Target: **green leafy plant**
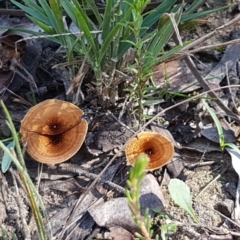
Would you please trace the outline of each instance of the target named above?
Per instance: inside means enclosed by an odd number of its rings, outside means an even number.
[[[173,54],[174,54],[183,48],[183,46],[178,46],[172,49],[170,55],[170,51],[165,54],[163,50],[169,39],[174,32],[174,28],[171,22],[170,18],[165,18],[165,15],[162,16],[165,20],[163,26],[159,29],[148,34],[141,39],[141,29],[143,18],[142,14],[138,14],[138,9],[133,9],[134,15],[133,13],[134,18],[132,23],[130,23],[134,36],[135,41],[131,42],[136,50],[135,64],[128,68],[136,75],[133,89],[132,94],[133,99],[137,99],[139,107],[138,112],[139,118],[141,121],[144,107],[143,104],[144,95],[145,95],[152,90],[152,87],[147,84],[153,74],[152,68]],[[176,21],[179,21],[181,16],[180,12],[181,6],[180,4],[178,8],[171,10],[176,12]],[[158,57],[161,52],[163,54],[160,58]]]
[[[140,229],[141,233],[135,233],[136,237],[140,239],[144,239],[149,240],[153,239],[153,230],[157,224],[151,218],[149,214],[149,209],[145,209],[145,213],[142,217],[141,211],[140,194],[142,182],[146,174],[147,167],[150,160],[147,154],[143,153],[138,156],[134,165],[129,174],[129,178],[127,182],[129,189],[126,190],[126,195],[128,200],[128,204],[135,222]],[[172,234],[176,232],[177,228],[176,224],[170,220],[165,212],[160,212],[159,209],[153,209],[154,212],[158,214],[158,216],[162,217],[166,220],[164,224],[160,227],[161,231],[161,235],[162,239],[167,239],[167,234]],[[159,239],[159,235],[157,233],[154,238],[155,240]],[[159,231],[159,224],[157,228]]]
[[[170,219],[166,219],[166,224],[162,225],[161,228],[161,236],[162,240],[167,240],[167,238],[168,240],[167,235],[176,233],[177,229],[177,225],[172,221]]]
[[[161,226],[161,236],[162,240],[164,240],[168,239],[167,236],[167,235],[172,234],[174,234],[177,230],[177,225],[171,221],[170,221],[165,224]]]
[[[163,240],[167,240],[169,235],[176,233],[177,229],[177,223],[176,223],[172,220],[170,218],[166,212],[160,211],[158,210],[160,209],[154,209],[154,211],[157,215],[156,214],[156,219],[161,219],[161,227],[160,225],[161,233],[161,239]],[[156,224],[153,223],[153,228],[155,224],[158,230],[159,227],[159,222]]]
[[[137,9],[139,15],[141,14],[149,1],[138,1],[134,0],[122,1],[112,0],[114,1],[106,1],[106,5],[104,14],[100,13],[96,5],[94,0],[84,1],[80,4],[77,0],[64,1],[56,0],[49,0],[49,4],[44,0],[38,0],[39,4],[35,3],[30,0],[23,0],[24,5],[17,1],[12,0],[13,3],[26,12],[28,17],[45,31],[46,37],[50,37],[54,41],[59,43],[66,48],[68,61],[72,61],[74,53],[86,60],[93,70],[95,74],[97,89],[100,99],[110,98],[113,103],[117,86],[116,82],[119,77],[115,70],[121,70],[122,58],[131,46],[128,42],[123,42],[126,40],[134,41],[134,37],[129,28],[129,24],[133,19],[133,9]],[[166,1],[166,2],[152,11],[148,12],[142,22],[145,29],[141,32],[142,36],[148,28],[158,21],[162,14],[171,8],[175,0]],[[71,34],[64,20],[63,10],[71,20],[75,26],[79,29],[79,33]],[[93,18],[88,15],[87,9],[91,9],[93,14]],[[38,36],[39,33],[30,32]],[[145,4],[138,4],[141,2]]]
[[[14,149],[14,145],[8,147],[0,140],[0,146],[3,150],[6,158],[10,158],[15,165],[19,173],[21,179],[25,188],[27,196],[29,200],[33,213],[37,227],[39,239],[44,240],[51,239],[50,229],[47,223],[43,221],[47,221],[47,217],[43,203],[31,179],[28,174],[24,159],[23,152],[20,143],[19,138],[17,133],[10,115],[5,105],[1,99],[0,103],[6,116],[7,121],[12,134],[15,146],[16,152]],[[2,164],[2,170],[6,170],[8,166]],[[9,162],[9,159],[6,161]]]
[[[198,223],[199,221],[193,209],[192,204],[192,198],[189,187],[182,181],[178,179],[171,179],[169,184],[168,187],[171,197],[175,203],[176,204],[183,209],[191,216],[194,221]]]
[[[186,42],[181,46],[176,46],[169,51],[165,51],[164,48],[175,31],[171,17],[171,14],[176,23],[188,24],[190,21],[193,25],[196,18],[211,12],[192,13],[206,1],[201,1],[200,5],[196,0],[188,10],[184,12],[183,5],[179,4],[174,5],[175,1],[166,1],[161,4],[171,6],[171,13],[163,13],[159,20],[157,29],[150,31],[146,31],[146,28],[143,23],[144,19],[144,16],[139,9],[144,9],[148,1],[141,0],[143,1],[138,1],[138,5],[134,5],[132,10],[133,20],[129,22],[129,27],[134,35],[133,40],[124,40],[133,46],[135,50],[135,63],[129,67],[129,68],[135,76],[133,86],[125,89],[130,92],[132,99],[138,103],[138,113],[139,119],[145,121],[146,116],[143,116],[143,111],[145,103],[148,102],[147,94],[155,90],[151,82],[151,77],[153,74],[153,67],[168,59],[191,42]],[[146,32],[143,37],[142,32],[144,31]]]
[[[216,126],[218,132],[219,138],[220,149],[223,150],[226,148],[230,148],[234,150],[236,153],[240,154],[240,151],[238,147],[233,143],[229,143],[225,142],[225,138],[224,134],[223,129],[219,120],[212,108],[211,109],[205,99],[202,99],[202,101],[207,110],[211,116]]]
[[[26,12],[27,16],[35,23],[43,29],[46,37],[61,44],[66,49],[67,57],[67,61],[71,61],[76,57],[82,59],[82,65],[87,64],[94,72],[96,80],[96,88],[99,98],[104,102],[109,102],[115,105],[115,100],[121,83],[126,84],[120,73],[129,65],[126,55],[133,46],[135,48],[136,56],[136,63],[131,69],[136,75],[136,87],[131,88],[136,92],[136,98],[139,104],[142,104],[142,96],[146,88],[146,83],[151,75],[151,69],[154,65],[167,59],[182,48],[179,46],[167,52],[162,51],[164,47],[174,31],[169,18],[164,19],[165,13],[174,12],[177,21],[186,22],[213,12],[219,9],[194,13],[195,9],[206,1],[201,1],[201,4],[194,2],[186,12],[181,15],[182,4],[176,4],[176,0],[165,0],[159,6],[154,9],[145,11],[146,7],[150,0],[128,0],[124,1],[114,0],[107,0],[104,13],[101,13],[94,0],[84,1],[72,0],[68,1],[54,0],[45,1],[41,0],[34,2],[30,0],[24,0],[20,2],[15,0],[10,0],[17,6]],[[67,15],[80,32],[72,33],[67,25],[65,16]],[[158,21],[162,22],[157,29],[151,27]],[[42,33],[19,29],[23,31],[38,35]],[[89,9],[91,9],[91,17],[89,14]]]
[[[139,198],[140,200],[140,190],[143,179],[145,175],[145,171],[149,160],[148,156],[145,154],[141,154],[138,158],[135,165],[134,166],[131,170],[129,175],[129,179],[127,182],[129,189],[130,190],[126,190],[126,195],[129,203],[129,207],[132,213],[135,222],[141,231],[141,234],[137,233],[136,232],[135,236],[141,239],[151,240],[152,235],[153,233],[151,229],[151,218],[149,215],[148,210],[147,208],[145,214],[144,218],[141,214]]]

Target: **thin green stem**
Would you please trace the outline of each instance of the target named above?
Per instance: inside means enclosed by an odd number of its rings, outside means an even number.
[[[25,169],[26,169],[26,167],[23,155],[22,156],[22,151],[19,141],[18,134],[15,128],[11,117],[8,110],[7,109],[3,101],[1,100],[0,102],[6,117],[8,122],[10,126],[10,131],[11,129],[12,134],[15,144],[18,158],[22,167]]]
[[[25,173],[24,172],[20,172],[20,176],[22,180],[26,190],[28,198],[30,202],[31,206],[34,216],[37,226],[39,236],[41,240],[47,240],[47,238],[45,230],[42,216],[40,212],[39,207],[36,201],[36,199],[33,193],[32,189],[29,185],[29,180],[28,182],[27,177]]]
[[[8,154],[16,166],[18,170],[26,191],[34,216],[38,231],[39,237],[42,240],[47,240],[47,236],[43,220],[38,203],[39,202],[42,209],[44,210],[44,206],[38,193],[35,188],[34,184],[32,183],[31,179],[28,174],[20,143],[19,139],[18,134],[15,128],[11,117],[5,105],[1,99],[1,105],[8,121],[12,135],[14,140],[17,153],[17,157],[13,154],[11,152],[3,143],[4,142],[0,141],[0,146],[4,151],[4,152]]]
[[[135,222],[141,231],[142,235],[147,240],[151,240],[150,222],[150,218],[147,213],[144,218],[141,214],[141,208],[139,198],[140,200],[140,190],[142,182],[143,179],[145,175],[145,171],[148,164],[149,160],[148,156],[145,154],[141,154],[138,158],[133,168],[131,169],[128,182],[129,190],[126,191],[126,195],[128,199],[129,205],[129,207],[131,211]]]
[[[10,137],[8,138],[3,139],[1,140],[4,144],[4,142],[8,142],[13,141],[13,137]]]

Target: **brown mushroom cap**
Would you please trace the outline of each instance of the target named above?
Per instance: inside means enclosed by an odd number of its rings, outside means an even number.
[[[153,170],[158,169],[170,162],[173,156],[174,152],[174,148],[173,144],[169,139],[164,136],[154,132],[142,132],[132,139],[129,140],[127,144],[126,149],[125,151],[127,160],[130,165],[134,166],[137,158],[141,153],[143,153],[147,154],[150,160],[149,162],[146,170],[150,171]]]
[[[88,127],[86,120],[80,118],[85,113],[79,108],[71,103],[55,99],[51,99],[42,102],[31,108],[22,121],[20,131],[22,135],[22,141],[27,143],[26,148],[31,157],[42,163],[53,164],[64,162],[73,156],[80,148],[85,138]]]
[[[65,101],[54,99],[49,99],[51,100],[46,100],[36,105],[30,109],[21,122],[21,128],[26,130],[32,132],[49,135],[54,135],[62,133],[79,124],[81,118],[84,114],[82,110],[73,104]]]

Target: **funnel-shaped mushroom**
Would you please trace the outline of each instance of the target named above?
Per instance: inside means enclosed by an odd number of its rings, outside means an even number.
[[[21,122],[21,127],[20,131],[22,135],[22,141],[26,143],[26,148],[31,157],[42,163],[53,164],[64,162],[73,156],[80,148],[85,138],[88,127],[86,120],[80,118],[85,114],[80,108],[71,103],[55,99],[51,99],[42,102],[31,108],[24,118]]]
[[[149,162],[146,170],[150,171],[153,170],[158,169],[170,162],[173,156],[174,152],[174,148],[173,144],[169,139],[164,136],[154,132],[142,132],[132,139],[131,138],[127,144],[126,149],[125,151],[127,160],[130,165],[134,166],[137,158],[141,153],[143,153],[147,154],[150,160]]]

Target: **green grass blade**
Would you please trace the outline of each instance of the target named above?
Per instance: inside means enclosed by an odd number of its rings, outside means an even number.
[[[191,14],[183,14],[181,19],[181,23],[187,21],[188,21],[202,17],[204,17],[205,16],[216,12],[225,10],[236,5],[237,4],[232,4],[230,5],[229,5],[215,9],[203,11]]]
[[[71,20],[77,25],[78,25],[78,21],[76,16],[75,16],[72,7],[73,9],[73,4],[69,1],[64,1],[61,3],[63,8]]]
[[[163,1],[160,5],[149,13],[145,18],[143,22],[142,27],[146,27],[148,28],[150,27],[158,21],[162,15],[163,14],[167,12],[172,8],[176,1],[177,0],[166,0],[168,1]],[[146,29],[141,31],[141,35],[145,34],[145,33],[147,30]]]
[[[223,150],[225,146],[224,136],[223,129],[220,122],[218,118],[214,112],[209,106],[205,100],[206,99],[202,99],[202,101],[207,110],[211,116],[217,128],[219,136],[219,141],[221,149]]]
[[[238,154],[240,155],[240,150],[238,146],[237,146],[233,143],[225,143],[225,147],[228,147],[232,149]]]
[[[192,42],[190,41],[183,43],[183,46],[180,46],[180,45],[173,48],[167,52],[162,56],[158,58],[153,58],[153,61],[146,62],[146,65],[143,67],[146,68],[151,69],[158,64],[159,64],[164,61],[168,59],[175,54],[180,51],[186,46]]]
[[[161,37],[159,37],[159,41],[154,45],[153,44],[152,52],[154,53],[153,56],[157,57],[159,54],[163,49],[167,43],[174,32],[174,28],[171,21],[164,25],[164,26],[161,32],[162,32]],[[180,14],[176,14],[175,16],[175,20],[177,23],[180,18]]]
[[[22,151],[19,139],[14,125],[11,117],[3,101],[1,100],[0,99],[0,103],[6,116],[7,120],[9,124],[10,128],[14,141],[16,145],[16,149],[17,157],[0,141],[0,147],[9,155],[16,166],[19,172],[20,177],[24,185],[28,198],[30,202],[31,206],[33,212],[37,227],[37,232],[41,240],[47,240],[47,230],[45,226],[44,225],[42,216],[39,207],[39,202],[43,211],[44,210],[44,206],[39,195],[34,186],[27,172],[27,171]]]
[[[95,1],[93,0],[88,0],[87,3],[89,5],[91,10],[93,11],[94,15],[96,18],[98,22],[98,25],[101,26],[103,21],[101,16],[96,5]]]
[[[111,43],[115,38],[116,35],[117,37],[118,32],[123,28],[124,28],[123,24],[127,19],[129,16],[131,12],[131,8],[125,15],[122,19],[120,23],[117,24],[108,35],[107,37],[103,43],[103,44],[100,50],[99,59],[100,59],[99,61],[101,64],[107,51]]]
[[[185,12],[185,14],[191,14],[195,12],[198,8],[204,4],[207,0],[197,0],[199,1],[194,1],[191,5]]]
[[[174,32],[174,28],[170,18],[168,15],[163,15],[161,19],[159,21],[158,27],[159,29],[157,33],[149,45],[148,48],[149,51],[155,53],[155,55],[156,57],[166,44],[173,33]],[[175,15],[174,17],[177,24],[179,22],[181,11],[181,5],[177,5],[172,11]],[[157,51],[157,55],[156,53]]]
[[[32,16],[36,19],[43,22],[44,23],[50,25],[50,22],[46,15],[43,14],[43,13],[32,9],[14,0],[11,0],[11,2],[21,9],[28,14]]]
[[[153,53],[153,56],[157,57],[159,54],[163,49],[166,44],[173,33],[174,31],[174,29],[170,19],[166,22],[159,32],[156,34],[150,44],[149,43],[148,51]]]
[[[106,3],[106,4],[103,20],[102,27],[101,27],[103,31],[102,34],[102,38],[104,43],[109,34],[111,30],[111,25],[113,24],[112,17],[112,12],[111,12],[114,5],[115,1],[111,1],[107,0]]]
[[[156,8],[150,11],[146,17],[144,19],[142,25],[141,35],[143,36],[146,33],[147,29],[151,28],[161,17],[162,15],[170,10],[174,4],[175,4],[176,0],[167,0],[162,3]],[[119,59],[123,58],[122,57],[131,46],[132,45],[126,42],[122,42],[119,47],[119,52],[117,58]],[[134,34],[130,34],[128,40],[133,41],[134,41]],[[124,40],[126,40],[125,38]]]
[[[37,4],[33,2],[35,1],[29,0],[23,0],[22,2],[31,9],[34,10],[39,13],[45,16],[46,18],[45,11]],[[11,0],[11,2],[15,2],[13,1],[17,2],[15,0]],[[19,3],[18,1],[17,3]]]
[[[41,32],[37,32],[29,30],[23,28],[13,27],[4,26],[0,26],[0,29],[7,29],[15,31],[23,32],[28,33],[34,35],[43,35],[45,34]]]
[[[94,52],[94,53],[97,57],[99,50],[98,52],[98,47],[95,42],[93,35],[91,32],[92,31],[91,26],[89,23],[89,20],[85,10],[83,9],[77,1],[73,0],[69,1],[66,1],[62,2],[62,5],[65,10],[69,16],[79,29],[84,32],[84,36],[87,40],[88,43]]]
[[[58,33],[62,33],[61,28],[60,28],[58,20],[54,14],[53,11],[48,4],[46,0],[39,0],[39,2],[44,10],[50,21],[50,26],[52,26],[55,30]]]
[[[56,34],[56,32],[53,28],[48,25],[47,25],[33,17],[29,15],[26,16],[34,23],[44,30],[45,33],[49,34]],[[43,36],[44,34],[44,33],[42,34]]]
[[[49,0],[49,4],[54,16],[57,27],[58,27],[57,32],[60,33],[66,33],[67,31],[65,28],[64,22],[63,22],[64,17],[63,14],[62,7],[59,0]],[[69,35],[64,35],[66,36],[61,36],[57,37],[61,40],[63,46],[67,47],[66,48],[67,53],[68,61],[72,61],[73,59],[73,55],[69,52],[71,52],[70,50],[72,46],[72,43]]]
[[[58,29],[59,33],[63,33],[67,31],[66,30],[64,26],[63,20],[63,16],[62,11],[59,0],[49,0],[50,8],[52,9],[53,15],[58,26]]]

